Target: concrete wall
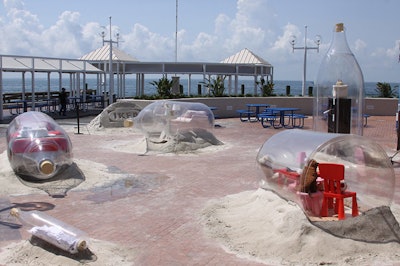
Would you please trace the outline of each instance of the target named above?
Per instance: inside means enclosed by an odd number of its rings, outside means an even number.
[[[211,98],[191,98],[175,99],[173,100],[198,102],[203,103],[208,106],[218,108],[214,112],[217,116],[221,118],[238,117],[236,110],[243,109],[247,109],[246,104],[249,103],[255,103],[268,104],[272,106],[283,107],[296,107],[300,108],[300,112],[306,115],[313,115],[313,97],[217,97]],[[394,116],[397,112],[398,98],[365,98],[365,113],[374,116]],[[142,100],[132,100],[137,104],[143,108],[154,101]]]
[[[396,114],[398,109],[398,99],[396,98],[366,98],[365,101],[365,112],[363,113],[378,116],[391,116]]]

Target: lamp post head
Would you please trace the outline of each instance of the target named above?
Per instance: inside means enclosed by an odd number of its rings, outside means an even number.
[[[316,35],[315,38],[314,42],[319,46],[322,40],[322,39],[321,35]]]
[[[294,52],[294,46],[296,42],[296,36],[292,35],[290,37],[289,43],[291,44],[292,48],[292,52]]]
[[[322,41],[322,37],[320,35],[316,35],[315,38],[315,40],[314,41],[317,46],[317,52],[319,52],[319,47]]]

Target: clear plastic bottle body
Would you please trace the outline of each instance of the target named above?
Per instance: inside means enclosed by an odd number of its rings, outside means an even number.
[[[30,234],[43,240],[55,246],[72,254],[75,254],[88,248],[88,235],[84,232],[53,217],[43,212],[34,210],[32,211],[25,211],[15,208],[11,209],[11,215],[17,218],[23,226]]]
[[[17,174],[29,176],[39,179],[47,179],[52,177],[57,174],[64,165],[70,165],[72,162],[72,144],[66,132],[50,117],[43,113],[34,111],[24,113],[13,119],[7,130],[8,157],[12,168]]]
[[[196,129],[202,129],[210,131],[214,128],[214,116],[209,107],[201,103],[195,102],[184,102],[164,100],[165,101],[157,101],[145,107],[134,119],[134,126],[145,134],[146,138],[157,140],[168,138],[177,134],[187,132]]]
[[[354,55],[349,48],[346,37],[343,24],[340,23],[336,25],[332,42],[328,51],[320,65],[316,80],[316,94],[314,100],[314,114],[313,129],[317,131],[337,133],[348,133],[362,135],[363,131],[364,87],[364,78],[360,67]],[[346,89],[339,90],[339,86]],[[342,85],[337,86],[338,82]]]

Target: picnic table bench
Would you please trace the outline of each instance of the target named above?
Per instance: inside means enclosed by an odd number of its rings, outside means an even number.
[[[364,127],[368,126],[367,125],[367,121],[368,123],[367,119],[371,116],[367,114],[363,114],[364,122]]]
[[[265,128],[272,126],[277,129],[282,127],[289,128],[302,128],[304,125],[304,119],[309,117],[303,114],[295,113],[293,112],[300,109],[298,108],[286,108],[275,107],[271,108],[268,108],[263,112],[257,115],[258,119],[261,121],[261,125]]]
[[[241,110],[236,110],[237,113],[239,113],[239,117],[241,122],[247,122],[245,121],[254,122],[258,121],[257,116],[256,118],[256,113],[255,111]]]

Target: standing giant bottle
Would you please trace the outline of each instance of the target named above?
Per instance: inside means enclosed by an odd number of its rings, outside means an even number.
[[[364,88],[364,81],[361,69],[347,42],[343,23],[336,24],[332,42],[328,51],[320,65],[316,81],[316,95],[314,99],[314,113],[313,130],[324,132],[352,134],[363,135],[363,129]]]

